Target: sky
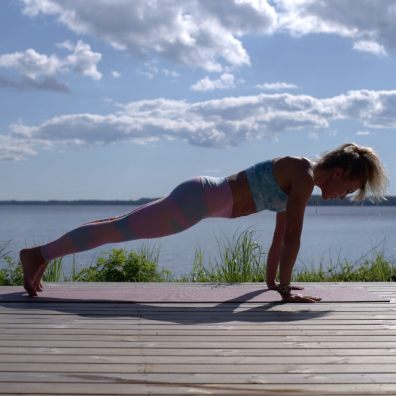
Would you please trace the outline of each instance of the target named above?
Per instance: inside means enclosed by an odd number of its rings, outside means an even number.
[[[183,180],[199,175],[226,176],[273,157],[289,155],[313,158],[347,141],[373,147],[380,156],[390,176],[389,195],[396,195],[396,154],[396,0],[91,0],[1,0],[0,6],[0,200],[103,199],[133,199],[164,196]]]

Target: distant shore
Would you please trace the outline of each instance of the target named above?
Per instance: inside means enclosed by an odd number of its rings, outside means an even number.
[[[90,199],[72,200],[6,200],[0,201],[0,205],[49,205],[53,206],[60,205],[88,205],[92,206],[97,205],[109,205],[113,206],[117,205],[130,206],[142,205],[153,201],[159,198],[141,198],[137,200],[94,200]],[[324,200],[318,195],[312,195],[308,203],[308,206],[396,206],[396,196],[387,196],[385,201],[378,203],[374,203],[367,200],[361,203],[356,203],[352,202],[347,199],[342,200],[338,199],[334,200]]]

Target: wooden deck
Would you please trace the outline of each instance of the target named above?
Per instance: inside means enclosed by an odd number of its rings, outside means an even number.
[[[390,303],[323,303],[313,304],[239,303],[216,304],[210,303],[139,303],[39,302],[34,299],[28,302],[0,302],[0,394],[78,395],[179,394],[295,395],[366,394],[375,395],[396,394],[396,285],[392,283],[353,283],[365,287],[382,297],[390,297]],[[117,287],[106,283],[103,287]]]

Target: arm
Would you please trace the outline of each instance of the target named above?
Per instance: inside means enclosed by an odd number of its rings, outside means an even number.
[[[276,216],[276,224],[273,237],[272,243],[268,253],[266,268],[266,282],[269,289],[276,289],[276,285],[275,281],[281,255],[281,250],[283,242],[286,222],[286,212],[278,212]]]
[[[292,275],[292,271],[299,251],[301,235],[303,227],[304,214],[307,203],[313,189],[313,180],[311,175],[305,170],[300,168],[295,171],[293,177],[290,191],[286,208],[285,217],[286,217],[284,234],[280,257],[280,284],[278,289],[281,294],[284,301],[293,302],[314,302],[319,300],[310,296],[292,295],[289,287]]]
[[[293,190],[289,196],[286,211],[286,221],[283,241],[283,245],[280,258],[280,286],[289,285],[291,280],[292,272],[298,253],[300,246],[300,240],[302,231],[306,200],[304,196],[299,192],[293,194]]]

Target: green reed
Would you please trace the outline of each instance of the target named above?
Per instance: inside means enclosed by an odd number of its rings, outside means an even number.
[[[11,252],[12,251],[8,250],[9,241],[5,241],[7,242],[2,242],[2,244],[0,246],[0,259],[3,259],[8,256]]]
[[[385,259],[382,252],[375,252],[372,259],[366,259],[362,262],[352,263],[346,260],[342,262],[340,261],[334,265],[325,269],[322,263],[320,264],[319,268],[310,268],[305,267],[294,275],[293,279],[296,281],[305,282],[375,282],[388,282],[396,280],[396,264]]]
[[[61,257],[50,261],[43,275],[43,280],[46,282],[61,282],[63,279],[63,257]]]
[[[222,241],[217,240],[219,254],[219,258],[215,259],[214,265],[210,263],[206,268],[204,263],[202,250],[196,250],[193,269],[190,275],[190,280],[196,282],[224,282],[229,283],[252,282],[262,282],[264,279],[266,255],[260,243],[255,240],[255,232],[251,227],[240,232],[236,232],[231,238],[224,237]]]
[[[230,238],[225,237],[221,240],[217,240],[218,250],[218,257],[205,264],[204,250],[200,249],[195,250],[195,256],[191,272],[187,275],[176,277],[168,270],[158,268],[160,249],[156,246],[143,245],[138,251],[127,251],[123,249],[113,249],[107,255],[96,259],[96,263],[78,271],[74,254],[71,272],[68,276],[63,273],[63,258],[50,261],[44,275],[44,281],[49,282],[74,281],[97,282],[115,281],[126,282],[204,282],[223,283],[260,282],[265,281],[265,270],[266,254],[261,245],[255,238],[255,231],[251,228],[236,233]],[[330,258],[328,265],[320,261],[319,266],[308,267],[304,265],[302,269],[294,271],[293,281],[306,282],[327,282],[370,281],[388,282],[396,280],[396,264],[385,258],[383,253],[372,249],[359,260],[353,263],[338,257],[334,264]],[[0,249],[0,285],[22,285],[22,270],[19,262],[11,258],[6,244],[1,244]],[[370,252],[372,258],[367,258]]]

